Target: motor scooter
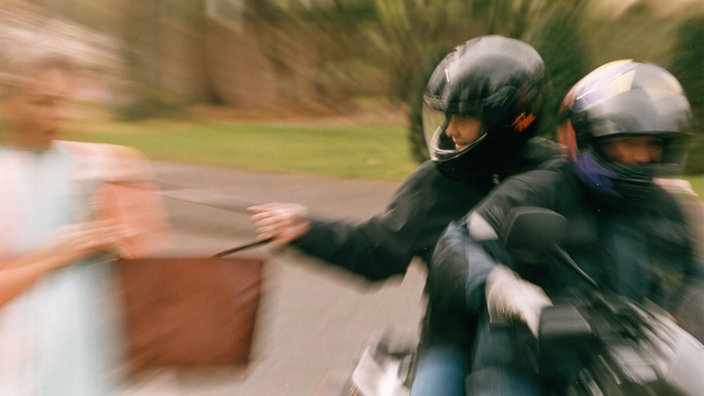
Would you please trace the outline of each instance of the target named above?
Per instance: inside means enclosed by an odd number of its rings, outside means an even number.
[[[554,394],[573,396],[600,395],[675,395],[692,396],[704,394],[704,347],[697,339],[681,328],[669,314],[655,306],[646,307],[624,297],[600,289],[599,285],[583,271],[559,245],[560,237],[566,233],[567,221],[561,214],[545,209],[534,207],[518,207],[510,213],[504,244],[513,257],[528,259],[539,257],[543,262],[562,264],[578,274],[589,287],[575,290],[552,300],[555,305],[542,309],[536,347],[539,374],[551,383]]]
[[[416,348],[416,342],[387,334],[382,336],[373,336],[364,346],[351,372],[343,372],[330,374],[313,396],[409,396],[415,366]]]
[[[577,265],[559,243],[566,230],[567,220],[557,212],[535,207],[518,207],[511,210],[503,243],[510,254],[519,260],[539,262],[550,265],[564,265],[577,274],[590,287],[580,288],[553,300],[554,305],[542,310],[537,340],[527,349],[531,351],[539,372],[551,386],[553,395],[582,396],[631,396],[650,395],[701,396],[704,391],[704,345],[686,331],[667,313],[655,307],[645,307],[626,298],[600,289],[599,285]],[[410,345],[400,348],[389,347],[389,340],[381,338],[364,349],[352,373],[329,380],[317,392],[315,396],[409,396],[415,361],[415,345]]]

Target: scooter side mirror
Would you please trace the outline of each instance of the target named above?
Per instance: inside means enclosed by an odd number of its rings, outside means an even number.
[[[567,231],[568,224],[566,218],[557,212],[539,207],[524,206],[511,209],[508,216],[504,236],[504,245],[510,254],[516,258],[528,263],[545,263],[546,259],[556,259],[576,273],[595,289],[599,288],[595,281],[580,269],[572,259],[560,246]]]
[[[544,262],[546,255],[553,256],[567,230],[567,221],[564,216],[545,208],[525,206],[511,209],[509,213],[504,234],[504,245],[513,256],[530,263],[537,263]]]

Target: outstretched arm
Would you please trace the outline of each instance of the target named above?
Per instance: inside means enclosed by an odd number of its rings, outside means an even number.
[[[414,229],[396,230],[389,227],[391,214],[375,216],[360,224],[354,224],[342,221],[326,221],[312,218],[309,211],[305,206],[294,203],[270,203],[249,208],[260,240],[272,238],[274,243],[280,246],[291,245],[306,253],[348,270],[371,280],[383,280],[395,274],[404,273],[413,256],[417,237],[413,233]]]
[[[425,163],[399,187],[385,211],[357,224],[346,221],[328,221],[311,217],[307,209],[297,204],[280,204],[260,205],[252,208],[252,219],[259,233],[259,238],[273,237],[281,243],[291,245],[308,254],[371,280],[383,280],[395,275],[405,273],[414,256],[419,256],[425,263],[429,261],[438,238],[449,222],[462,216],[483,196],[485,192],[461,182],[449,179],[441,174],[432,163]]]
[[[63,227],[55,234],[53,238],[40,248],[13,259],[5,259],[0,265],[0,306],[2,306],[23,292],[47,274],[57,269],[71,264],[81,259],[103,252],[116,250],[121,236],[119,228],[111,222],[97,221],[93,222],[72,225]]]

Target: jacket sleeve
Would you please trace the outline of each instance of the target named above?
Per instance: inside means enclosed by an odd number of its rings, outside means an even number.
[[[407,245],[403,245],[403,237],[394,233],[382,216],[376,216],[357,226],[350,223],[319,220],[312,220],[311,229],[302,237],[295,241],[292,245],[305,253],[313,256],[371,280],[383,280],[395,275],[404,273],[413,256]]]
[[[451,212],[441,212],[437,208],[443,205],[436,196],[438,192],[446,188],[435,184],[444,182],[434,176],[435,169],[425,165],[403,183],[394,196],[386,211],[358,224],[334,221],[314,220],[308,233],[291,244],[293,246],[308,254],[362,276],[369,280],[383,280],[392,276],[405,273],[414,256],[423,256],[432,249],[439,235],[451,219],[461,216],[461,212],[456,208]]]

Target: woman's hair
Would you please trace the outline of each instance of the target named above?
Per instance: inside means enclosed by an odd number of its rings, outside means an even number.
[[[14,45],[10,45],[6,42],[0,44],[0,97],[4,98],[12,94],[15,89],[23,86],[39,71],[52,69],[56,69],[70,73],[76,73],[79,68],[77,63],[69,56],[55,48],[47,46],[33,45],[19,45],[22,43],[9,43]]]

